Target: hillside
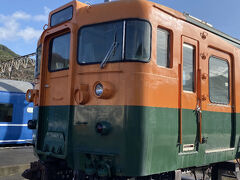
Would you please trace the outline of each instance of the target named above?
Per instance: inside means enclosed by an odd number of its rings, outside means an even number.
[[[0,62],[4,61],[5,60],[11,59],[12,58],[20,56],[18,55],[5,46],[0,44]]]
[[[5,79],[21,80],[24,81],[33,82],[34,78],[34,64],[28,63],[30,61],[26,61],[26,58],[20,59],[14,59],[14,61],[12,61],[13,58],[20,57],[19,55],[15,53],[11,50],[5,46],[0,44],[0,78]],[[18,63],[14,63],[14,65],[12,65],[13,63],[11,62],[20,62]]]

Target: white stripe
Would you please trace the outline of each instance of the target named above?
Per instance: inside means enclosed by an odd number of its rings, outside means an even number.
[[[0,140],[0,143],[5,142],[19,142],[32,141],[32,139],[27,139],[25,140]]]
[[[28,125],[26,124],[0,124],[0,127],[9,126],[19,126],[24,127]]]
[[[205,150],[205,153],[208,153],[206,154],[211,153],[222,152],[229,151],[233,151],[236,149],[234,148],[225,148],[223,149],[217,149],[209,150]]]

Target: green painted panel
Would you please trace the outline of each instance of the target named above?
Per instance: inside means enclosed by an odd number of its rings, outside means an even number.
[[[202,133],[203,137],[207,138],[207,139],[206,149],[215,149],[226,148],[230,148],[231,144],[231,140],[232,122],[232,115],[231,113],[213,112],[204,111],[202,114]]]
[[[200,166],[216,162],[234,159],[239,154],[240,114],[235,115],[226,113],[208,112],[203,112],[203,135],[208,137],[208,142],[204,144],[199,144],[198,151],[183,153],[179,151],[180,147],[178,143],[179,133],[179,109],[132,106],[55,106],[53,107],[41,107],[40,119],[38,124],[39,128],[38,133],[38,147],[40,151],[46,143],[50,137],[52,145],[58,146],[63,145],[61,133],[63,134],[65,151],[68,164],[72,168],[85,170],[91,173],[90,165],[96,163],[103,164],[106,162],[110,164],[114,174],[128,176],[136,176],[154,174],[187,167]],[[190,121],[195,116],[192,110],[184,110],[185,125],[184,130],[185,142],[196,140],[196,131],[191,128],[196,128],[196,121]],[[107,135],[101,135],[96,132],[96,122],[106,121],[112,124],[111,132]],[[212,148],[229,147],[230,143],[235,149],[210,153],[205,152]],[[44,160],[47,156],[59,157],[55,153],[42,152],[40,158]],[[57,134],[61,139],[54,139]],[[50,131],[55,133],[51,135]]]
[[[38,138],[37,141],[37,150],[40,152],[45,152],[45,153],[54,155],[64,158],[66,155],[67,148],[64,148],[67,146],[68,138],[69,124],[69,120],[72,119],[70,112],[70,106],[52,106],[50,107],[40,107],[39,110],[38,133],[37,131]]]
[[[185,144],[196,144],[197,142],[198,132],[198,128],[197,115],[195,111],[196,110],[182,109],[182,143]],[[196,150],[195,147],[194,149]]]
[[[92,106],[88,107],[80,106],[75,108],[75,115],[73,133],[73,147],[72,147],[74,154],[89,153],[107,155],[109,154],[114,156],[117,168],[125,175],[131,176],[146,175],[152,172],[168,171],[169,169],[173,170],[176,166],[176,159],[178,151],[178,109],[158,108],[148,107],[126,106]],[[113,127],[112,132],[106,136],[102,136],[96,133],[95,128],[96,123],[103,120],[110,122]],[[74,162],[75,166],[80,166],[79,162],[75,160]]]

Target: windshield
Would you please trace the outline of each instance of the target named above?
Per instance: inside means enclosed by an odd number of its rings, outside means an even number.
[[[123,23],[121,22],[114,22],[116,23],[111,23],[101,24],[85,27],[80,30],[79,35],[79,41],[80,43],[78,49],[79,56],[78,57],[79,63],[84,64],[88,64],[102,62],[114,41],[118,42],[118,47],[108,61],[118,61],[122,59],[122,42],[123,40],[122,35]]]
[[[150,46],[151,40],[151,28],[150,24],[145,21],[133,20],[128,20],[126,24],[126,48],[125,59],[127,60],[144,61],[148,61],[150,57],[150,50],[151,44]]]
[[[151,28],[150,24],[146,21],[140,20],[123,20],[121,21],[104,23],[87,26],[83,27],[79,30],[78,39],[78,62],[81,64],[87,64],[104,63],[124,61],[142,61],[146,62],[150,59],[151,39]]]

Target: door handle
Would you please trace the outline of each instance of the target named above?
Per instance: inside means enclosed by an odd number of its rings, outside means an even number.
[[[201,112],[202,114],[201,107],[198,105],[197,105],[195,110],[197,118],[198,125],[200,123],[201,119]]]
[[[201,112],[201,108],[198,104],[196,107],[196,111],[197,113],[201,113],[202,111]]]
[[[197,120],[198,127],[198,131],[199,135],[198,133],[199,138],[198,139],[200,144],[202,144],[202,136],[201,138],[202,134],[202,131],[201,133],[202,129],[202,113],[201,106],[198,104],[200,104],[200,100],[198,100],[195,112],[196,112]]]

